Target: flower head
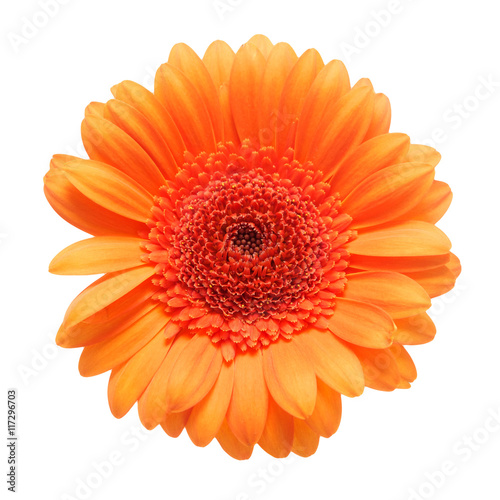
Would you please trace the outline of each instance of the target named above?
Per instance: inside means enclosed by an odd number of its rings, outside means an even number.
[[[340,424],[341,396],[360,396],[365,386],[385,391],[409,387],[417,372],[404,346],[429,342],[436,332],[427,312],[431,298],[451,290],[461,268],[448,239],[435,225],[449,207],[452,193],[446,184],[433,179],[439,155],[433,148],[411,144],[407,135],[389,132],[390,108],[388,99],[364,79],[352,86],[342,62],[324,63],[313,49],[298,57],[286,43],[273,44],[263,36],[255,36],[235,54],[224,42],[213,42],[202,60],[187,46],[179,43],[156,75],[154,93],[128,80],[112,88],[114,100],[88,105],[81,132],[89,160],[56,154],[44,180],[47,200],[65,220],[94,236],[70,246],[55,257],[49,269],[56,274],[105,274],[72,301],[56,338],[59,346],[84,348],[80,361],[81,375],[91,376],[110,370],[109,401],[114,416],[123,417],[137,401],[140,419],[149,430],[160,424],[171,437],[186,429],[194,444],[205,447],[214,437],[233,458],[249,458],[256,443],[273,456],[310,455],[316,450],[320,436],[330,437]]]

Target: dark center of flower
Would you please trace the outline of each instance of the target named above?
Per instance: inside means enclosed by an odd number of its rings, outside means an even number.
[[[233,227],[229,228],[227,234],[231,238],[232,244],[234,249],[242,254],[252,255],[261,252],[264,247],[263,235],[255,226],[254,224],[245,222],[237,224]]]

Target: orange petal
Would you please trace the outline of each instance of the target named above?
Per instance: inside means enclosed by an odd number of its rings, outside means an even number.
[[[355,240],[348,243],[346,247],[350,253],[380,257],[407,257],[430,256],[447,254],[451,247],[451,242],[441,230],[429,223],[418,221],[405,221],[407,222],[396,223],[380,228],[371,229],[361,232]]]
[[[331,119],[329,125],[317,135],[311,146],[310,160],[315,164],[316,168],[324,172],[326,178],[333,176],[342,160],[361,143],[371,120],[374,95],[372,90],[367,87],[362,87],[351,90],[337,101],[330,113]]]
[[[342,296],[345,298],[369,303],[378,306],[388,313],[393,318],[403,318],[425,312],[431,305],[430,299],[424,288],[412,279],[402,274],[392,272],[375,271],[371,272],[364,272],[349,274],[347,283]]]
[[[113,99],[106,102],[104,117],[119,127],[137,142],[141,147],[150,157],[161,171],[163,176],[167,179],[172,179],[178,170],[178,165],[165,141],[155,125],[151,124],[144,114],[131,105],[119,100]]]
[[[114,124],[103,118],[92,115],[85,118],[81,127],[82,138],[85,148],[91,160],[95,160],[109,165],[123,172],[151,193],[156,193],[159,187],[164,184],[165,180],[161,172],[153,161],[134,139]]]
[[[306,423],[310,426],[313,431],[323,437],[329,437],[335,433],[340,425],[342,409],[341,397],[339,393],[331,388],[319,379],[317,381],[317,396],[316,405],[313,414],[306,419]]]
[[[389,99],[383,93],[376,93],[374,100],[373,117],[363,140],[367,141],[374,137],[384,134],[388,134],[391,121],[391,108]]]
[[[336,119],[335,115],[337,112],[336,105],[339,99],[350,90],[350,85],[349,76],[343,62],[336,60],[332,60],[320,71],[310,88],[305,99],[297,129],[297,133],[295,141],[295,156],[298,161],[304,162],[308,160],[310,155],[311,149],[317,138],[330,123],[332,119]]]
[[[285,411],[269,395],[268,404],[268,411],[266,423],[264,430],[258,444],[267,453],[276,458],[282,458],[288,456],[291,450],[293,444],[294,428],[293,417]]]
[[[381,270],[386,270],[403,273],[417,272],[442,266],[447,264],[450,259],[450,253],[428,256],[396,257],[382,257],[352,254],[350,257],[350,266],[355,269],[372,270],[376,271]]]
[[[408,162],[420,162],[430,164],[435,167],[439,162],[441,158],[441,154],[433,148],[429,146],[422,145],[416,144],[411,144],[407,153],[403,161]]]
[[[173,367],[166,385],[167,399],[167,412],[179,412],[190,408],[203,399],[213,386],[219,375],[222,363],[222,355],[219,347],[214,344],[207,334],[194,335],[192,339],[181,352]]]
[[[394,338],[399,344],[414,345],[424,344],[433,340],[436,333],[436,328],[430,317],[425,313],[401,319],[395,321],[397,328]]]
[[[151,309],[155,303],[151,297],[157,292],[157,287],[147,280],[99,311],[82,321],[70,326],[64,321],[57,334],[56,343],[65,348],[80,347],[96,343],[118,333],[133,323]],[[107,275],[92,284],[89,288],[93,288],[105,280]]]
[[[69,246],[56,255],[49,266],[49,272],[62,275],[75,275],[98,274],[119,271],[144,264],[141,258],[144,252],[140,246],[142,240],[138,238],[114,236],[101,236],[80,241]]]
[[[212,78],[212,79],[217,90],[221,85],[229,83],[230,76],[235,55],[234,52],[229,45],[225,42],[218,40],[212,43],[207,49],[203,58],[203,62]]]
[[[203,99],[194,85],[184,73],[170,64],[166,63],[160,66],[156,73],[154,94],[167,110],[181,133],[188,151],[195,155],[201,152],[212,153],[217,148],[211,118]]]
[[[145,223],[150,216],[151,208],[154,204],[153,197],[135,181],[119,170],[103,163],[87,160],[75,160],[67,163],[61,168],[71,184],[90,200],[109,210],[125,217]]]
[[[94,376],[111,369],[129,359],[150,341],[159,332],[164,328],[169,319],[163,305],[159,304],[148,312],[129,327],[117,335],[98,343],[85,347],[81,355],[79,365],[80,374],[83,376]]]
[[[190,416],[191,408],[182,412],[173,413],[166,416],[160,424],[164,431],[170,436],[175,438],[179,436],[184,428]]]
[[[222,425],[230,401],[233,388],[234,374],[234,363],[223,363],[218,378],[210,392],[198,403],[193,408],[186,426],[187,431],[192,441],[195,445],[204,447],[212,441]]]
[[[461,274],[461,270],[462,270],[460,261],[457,256],[450,252],[450,260],[447,264],[448,269],[450,270],[455,277],[456,279]]]
[[[161,331],[147,344],[141,349],[127,362],[118,369],[113,369],[110,378],[108,386],[108,398],[111,411],[116,418],[121,418],[130,410],[146,388],[155,374],[169,350],[171,343],[165,339]]]
[[[417,378],[417,373],[415,365],[411,357],[407,351],[403,346],[396,342],[391,346],[390,350],[394,357],[400,373],[402,378],[408,382],[412,382]]]
[[[279,156],[289,148],[294,146],[295,140],[296,123],[301,113],[308,92],[316,77],[324,66],[323,60],[318,52],[313,49],[309,49],[301,56],[293,67],[284,85],[282,94],[279,105],[276,128],[276,148]]]
[[[184,142],[177,126],[167,111],[154,95],[154,94],[137,83],[130,81],[125,81],[111,88],[111,90],[115,98],[129,104],[142,113],[162,137],[175,159],[177,165],[182,165],[186,148]]]
[[[280,340],[271,344],[263,351],[264,369],[264,374],[269,391],[276,402],[288,413],[299,418],[305,418],[313,413],[316,399],[316,377],[310,361],[301,351],[294,341]]]
[[[340,164],[336,170],[332,183],[343,198],[361,182],[368,177],[376,172],[399,162],[408,150],[411,141],[407,135],[398,133],[391,133],[378,136],[368,141],[364,142],[352,151]]]
[[[453,196],[450,187],[446,183],[439,181],[434,181],[425,197],[415,206],[401,217],[401,219],[412,220],[420,220],[434,224],[439,221],[449,208]]]
[[[278,120],[278,113],[281,96],[285,82],[291,70],[298,58],[291,46],[285,43],[278,43],[272,49],[267,60],[261,84],[259,102],[259,141],[261,146],[275,146],[276,125]]]
[[[252,454],[253,450],[253,446],[249,446],[245,445],[239,441],[232,432],[227,423],[225,419],[222,425],[217,434],[216,438],[223,449],[227,453],[232,457],[238,460],[245,460],[249,458]]]
[[[217,90],[210,75],[203,62],[195,52],[187,45],[183,43],[177,43],[172,49],[170,53],[168,63],[177,68],[192,82],[201,97],[210,116],[216,141],[218,142],[223,140],[223,122],[221,108],[219,102]]]
[[[319,331],[314,329],[310,329],[301,333],[294,338],[300,349],[307,357],[313,365],[316,375],[324,382],[335,390],[350,397],[359,396],[364,391],[364,381],[362,369],[358,359],[352,351],[328,331]]]
[[[67,329],[91,316],[125,295],[139,285],[152,276],[155,272],[153,267],[149,266],[142,266],[121,272],[110,273],[97,280],[94,284],[88,287],[75,298],[68,308],[65,317],[65,324]]]
[[[85,111],[85,117],[94,115],[95,116],[100,117],[104,117],[105,105],[104,103],[98,102],[92,102],[86,106]]]
[[[379,307],[363,302],[339,297],[335,299],[336,302],[334,315],[329,320],[328,328],[337,336],[352,344],[372,348],[384,348],[390,346],[392,342],[393,335],[395,331],[395,326],[389,314]]]
[[[366,386],[377,390],[386,391],[392,391],[397,388],[400,382],[401,378],[396,360],[389,349],[370,349],[354,346],[353,349],[360,361],[363,369]]]
[[[294,435],[292,451],[296,454],[303,457],[309,457],[315,453],[319,444],[319,434],[312,430],[310,426],[305,421],[294,418]]]
[[[219,92],[221,107],[223,115],[224,127],[224,140],[227,142],[231,142],[236,145],[239,144],[239,138],[234,121],[233,115],[231,109],[229,90],[229,84],[225,83],[227,84],[222,85]]]
[[[343,209],[353,218],[352,227],[357,229],[385,223],[397,218],[411,209],[426,195],[432,184],[434,177],[434,166],[418,163],[405,163],[387,167],[374,173],[358,185],[343,201]]]
[[[260,88],[265,67],[265,59],[261,52],[252,44],[244,44],[237,53],[234,60],[229,85],[229,96],[233,118],[240,140],[250,139],[254,145],[258,145],[259,126]]]
[[[235,371],[233,391],[227,414],[227,423],[238,440],[247,446],[251,446],[258,442],[265,426],[268,407],[268,393],[264,379],[262,354],[260,350],[246,352],[236,356],[234,361]]]
[[[455,285],[456,277],[447,265],[423,271],[411,273],[406,273],[408,277],[417,282],[428,294],[432,298],[442,295],[452,289]]]
[[[258,34],[251,37],[247,42],[255,45],[266,59],[269,57],[271,52],[273,48],[273,44],[268,37]]]
[[[95,203],[79,192],[68,180],[61,168],[64,164],[78,158],[65,155],[55,155],[51,161],[51,168],[44,178],[44,193],[52,208],[65,220],[81,230],[96,236],[129,235],[136,236],[138,232],[144,229],[144,224],[116,214]]]
[[[147,429],[152,429],[162,422],[167,415],[167,396],[166,385],[173,367],[179,356],[193,336],[189,335],[178,335],[172,340],[172,344],[170,349],[150,383],[140,398],[138,406],[140,420]]]

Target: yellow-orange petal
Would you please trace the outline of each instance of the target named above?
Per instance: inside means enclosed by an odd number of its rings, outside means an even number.
[[[139,398],[148,385],[164,359],[172,343],[166,340],[161,331],[148,343],[119,368],[114,368],[111,373],[108,388],[108,399],[110,408],[113,415],[117,418],[121,418],[129,411]]]
[[[195,155],[201,152],[212,153],[216,148],[216,142],[211,118],[203,99],[198,92],[195,86],[184,73],[169,63],[165,63],[158,69],[155,77],[154,94],[167,110],[180,131],[188,151]]]
[[[382,224],[393,220],[406,213],[420,201],[428,192],[434,179],[434,166],[418,163],[404,163],[390,166],[376,172],[371,175],[359,184],[343,201],[343,209],[353,218],[352,227],[357,229]]]
[[[64,321],[67,329],[88,318],[125,295],[139,285],[149,278],[154,274],[154,267],[148,266],[143,266],[135,268],[107,274],[88,287],[77,296],[70,305],[66,313]]]
[[[316,378],[314,369],[307,357],[303,354],[292,338],[292,341],[279,340],[270,344],[263,352],[264,374],[268,389],[274,400],[288,413],[299,418],[305,418],[313,413],[316,399]]]
[[[263,369],[263,356],[260,350],[250,351],[236,356],[234,361],[235,369],[233,391],[226,418],[230,428],[238,440],[247,446],[251,446],[258,442],[262,434],[266,422],[268,407],[268,394]]]
[[[65,164],[78,158],[65,155],[55,155],[51,160],[49,172],[44,176],[44,193],[52,208],[65,220],[74,226],[90,234],[97,236],[137,236],[138,232],[144,228],[143,224],[112,212],[95,203],[79,192],[68,180],[61,168]]]
[[[279,156],[289,148],[294,146],[297,122],[301,114],[305,99],[310,88],[319,73],[324,66],[323,60],[318,52],[313,49],[309,49],[301,55],[291,70],[289,75],[284,85],[282,95],[279,104],[276,128],[276,149]]]
[[[439,181],[434,181],[431,186],[426,195],[422,198],[418,204],[402,216],[402,219],[411,220],[419,220],[433,224],[439,221],[449,208],[453,196],[450,187],[446,183]]]
[[[236,54],[232,68],[229,84],[229,96],[232,113],[235,125],[240,141],[247,139],[251,141],[253,145],[258,146],[259,126],[259,108],[260,88],[265,67],[265,58],[255,45],[251,44],[244,44]]]
[[[382,391],[392,391],[397,388],[401,380],[401,376],[395,359],[390,349],[369,349],[357,346],[354,346],[353,349],[359,359],[363,369],[365,381],[365,385],[370,388]]]
[[[310,160],[314,163],[316,168],[322,171],[327,179],[333,176],[343,159],[361,143],[371,120],[374,95],[372,90],[366,87],[352,89],[338,100],[331,111],[331,120],[328,126],[318,133],[311,145]]]
[[[294,148],[295,156],[299,161],[303,162],[308,160],[310,156],[312,146],[317,141],[317,137],[329,126],[332,120],[337,118],[336,115],[338,111],[336,105],[339,99],[349,91],[350,87],[350,82],[348,73],[343,63],[338,60],[332,60],[321,69],[311,86],[306,96],[297,129]]]
[[[183,411],[193,406],[204,398],[213,386],[219,375],[222,363],[222,355],[219,347],[214,344],[209,336],[204,334],[198,335],[196,334],[181,352],[172,369],[165,388],[167,395],[166,404],[168,413]]]
[[[224,420],[231,397],[233,389],[234,373],[234,363],[223,363],[217,380],[208,394],[198,403],[193,408],[186,425],[186,429],[190,438],[195,445],[203,447],[207,445],[213,440],[220,428]]]
[[[115,99],[111,99],[106,103],[104,111],[104,117],[116,125],[133,138],[150,157],[161,171],[163,176],[167,179],[172,179],[178,170],[179,166],[165,141],[155,125],[151,124],[144,114],[128,103]]]
[[[374,106],[372,119],[367,131],[363,140],[367,141],[372,138],[389,132],[391,120],[391,108],[389,99],[383,93],[376,93],[374,99]]]
[[[115,98],[132,106],[144,115],[162,137],[172,154],[178,166],[182,165],[186,148],[180,132],[172,118],[167,111],[154,95],[154,94],[137,83],[130,81],[124,81],[119,84],[115,85],[111,90]]]
[[[208,71],[204,63],[194,51],[187,45],[183,43],[177,43],[172,49],[169,56],[168,63],[179,69],[194,85],[198,93],[202,99],[210,116],[215,137],[216,142],[223,140],[223,122],[221,109],[218,97],[218,92]]]
[[[304,420],[294,418],[294,436],[292,450],[297,455],[304,457],[309,457],[315,453],[319,444],[319,434],[314,431]]]
[[[119,271],[139,266],[144,264],[141,258],[144,252],[140,246],[142,240],[138,238],[114,236],[100,236],[79,241],[69,246],[57,254],[49,265],[49,272],[62,275],[77,275],[98,274]]]
[[[310,361],[314,369],[317,376],[330,387],[339,392],[350,397],[359,396],[364,391],[364,381],[362,369],[358,359],[352,351],[328,331],[322,331],[311,329],[297,335],[294,340]]]
[[[138,409],[141,422],[147,429],[152,429],[164,421],[167,414],[167,398],[166,385],[173,367],[179,356],[193,336],[190,335],[177,335],[172,341],[171,346],[161,365],[154,376],[146,389],[139,399]]]
[[[433,340],[436,334],[436,328],[432,320],[427,313],[417,315],[400,319],[395,321],[397,328],[394,338],[398,343],[408,345],[418,345],[427,343]]]
[[[431,305],[431,301],[425,289],[412,279],[400,273],[379,271],[373,271],[369,272],[361,272],[348,275],[348,280],[342,296],[346,298],[369,303],[378,306],[388,313],[393,319],[411,316],[425,312]]]
[[[261,146],[275,146],[276,137],[276,127],[279,120],[278,111],[283,88],[287,78],[291,70],[298,58],[291,46],[285,43],[278,43],[272,49],[267,60],[264,71],[260,88],[259,107],[259,142]]]
[[[82,123],[81,130],[83,143],[90,159],[107,164],[119,170],[134,180],[145,189],[152,193],[156,193],[159,187],[164,184],[165,179],[157,166],[150,157],[133,138],[117,126],[104,118],[93,115],[85,118]]]
[[[253,36],[246,42],[255,45],[266,59],[268,59],[272,50],[274,46],[270,39],[264,35],[258,34]]]
[[[354,300],[339,297],[334,300],[336,302],[334,315],[328,321],[328,327],[332,333],[352,344],[372,348],[385,348],[391,345],[395,329],[395,325],[388,313],[379,307],[371,304]]]
[[[81,375],[86,377],[94,376],[109,370],[122,363],[128,360],[143,347],[159,332],[164,328],[169,319],[169,317],[161,304],[153,308],[129,327],[122,331],[117,335],[98,343],[85,347],[81,355],[79,363],[79,370]]]
[[[305,420],[314,432],[323,437],[329,437],[335,433],[340,425],[342,410],[341,396],[338,392],[332,389],[318,378],[317,383],[317,397],[315,409],[311,416]]]
[[[74,160],[67,163],[61,168],[70,183],[84,195],[95,203],[109,210],[125,217],[145,223],[150,216],[151,208],[154,204],[152,195],[147,192],[140,184],[117,169],[103,163],[90,160]]]
[[[225,452],[229,454],[232,457],[238,460],[245,460],[249,458],[252,454],[253,450],[253,446],[248,446],[240,442],[235,436],[229,427],[226,420],[224,420],[217,434],[216,438],[219,443]]]
[[[345,246],[351,254],[381,257],[410,257],[443,255],[448,253],[451,247],[451,243],[447,237],[442,231],[432,224],[420,221],[405,221],[407,222],[396,223],[379,228],[369,229],[359,233],[358,237]]]
[[[353,150],[339,165],[331,182],[343,198],[361,182],[368,177],[376,172],[392,165],[400,162],[406,153],[410,144],[410,140],[407,135],[399,133],[391,133],[375,137],[368,141],[364,142]]]
[[[269,394],[268,405],[268,412],[265,426],[258,444],[267,453],[276,458],[283,458],[289,455],[293,444],[294,428],[294,421],[293,417],[279,406]]]

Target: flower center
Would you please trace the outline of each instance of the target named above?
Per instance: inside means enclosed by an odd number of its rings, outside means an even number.
[[[271,147],[258,151],[245,150],[231,153],[229,145],[224,145],[213,155],[202,155],[178,173],[175,180],[162,188],[153,211],[153,218],[148,224],[150,228],[149,260],[155,263],[158,277],[155,282],[162,291],[158,295],[172,314],[173,320],[193,331],[201,327],[213,336],[214,341],[228,339],[241,347],[265,345],[281,335],[289,336],[309,323],[316,323],[333,314],[333,302],[324,299],[333,297],[344,287],[348,253],[341,248],[353,235],[347,228],[352,218],[340,212],[340,201],[328,184],[321,182],[322,173],[307,170],[289,157],[279,159]]]
[[[230,238],[232,243],[232,247],[241,254],[252,255],[259,253],[264,249],[264,237],[257,227],[253,223],[242,222],[244,223],[235,224],[233,227],[229,228],[227,234]]]

